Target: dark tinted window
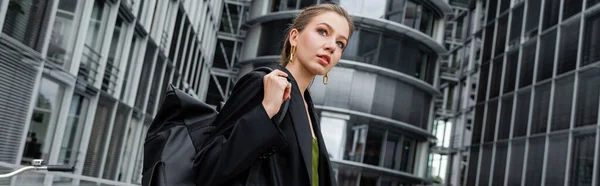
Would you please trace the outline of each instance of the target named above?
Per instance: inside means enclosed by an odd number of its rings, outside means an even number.
[[[480,104],[476,106],[475,113],[474,123],[473,132],[472,143],[475,144],[480,144],[481,138],[482,128],[483,124],[484,108],[485,104]]]
[[[488,25],[485,29],[485,37],[483,45],[483,59],[481,60],[486,60],[491,59],[492,54],[492,47],[494,46],[493,44],[494,28],[495,24],[490,24],[492,25]]]
[[[9,1],[4,20],[4,24],[2,32],[31,48],[40,51],[44,40],[49,16],[53,1],[23,0],[17,1]]]
[[[489,99],[492,99],[498,97],[500,90],[501,83],[502,77],[503,59],[502,55],[494,60],[492,72],[490,88],[490,92]]]
[[[490,177],[491,159],[492,159],[493,151],[493,144],[487,144],[483,146],[483,147],[480,170],[479,175],[479,185],[488,185]]]
[[[381,153],[382,142],[385,131],[377,128],[371,127],[369,127],[366,141],[365,152],[363,159],[363,163],[369,164],[372,165],[379,166],[380,158],[381,156],[380,151]]]
[[[545,1],[544,14],[543,21],[542,25],[544,30],[557,24],[559,17],[560,0],[548,0],[550,1]]]
[[[519,39],[521,35],[523,20],[523,15],[524,5],[522,4],[514,8],[513,7],[512,19],[511,17],[512,22],[510,30],[510,37],[509,41],[512,41],[516,39]]]
[[[359,37],[358,56],[358,61],[361,61],[370,64],[376,64],[377,56],[377,49],[379,41],[379,34],[372,32],[364,30],[362,30]]]
[[[498,140],[505,139],[509,138],[511,123],[512,110],[513,102],[513,95],[503,96],[501,107],[500,118],[498,126]]]
[[[525,24],[525,34],[528,35],[529,33],[538,29],[539,22],[540,16],[541,0],[527,0],[527,20]]]
[[[511,2],[510,0],[500,0],[500,9],[499,14],[501,14],[507,10],[509,9]]]
[[[569,23],[563,25],[562,28],[560,38],[560,44],[558,60],[557,65],[557,75],[570,71],[575,69],[577,58],[579,34],[580,22],[578,19]]]
[[[565,178],[566,164],[567,157],[568,153],[565,152],[565,149],[568,149],[568,133],[565,133],[557,135],[550,135],[549,140],[548,157],[546,171],[546,178],[545,182],[550,184],[560,185],[564,185]]]
[[[523,51],[522,58],[520,63],[521,63],[519,82],[519,87],[521,88],[526,86],[531,85],[533,76],[534,65],[535,63],[536,41],[537,40],[532,40],[534,41],[528,41],[523,47]]]
[[[489,3],[487,9],[487,22],[489,22],[494,19],[496,18],[498,4],[498,0],[490,0],[488,1]]]
[[[496,122],[496,118],[498,102],[497,100],[493,100],[495,101],[490,101],[488,104],[486,120],[485,127],[485,136],[484,140],[485,142],[489,142],[494,141],[495,135]]]
[[[571,110],[572,106],[573,95],[574,81],[574,77],[575,76],[571,75],[567,77],[557,80],[556,80],[554,92],[554,98],[553,107],[551,129],[552,131],[566,129],[570,127]]]
[[[515,88],[516,78],[518,65],[519,63],[519,49],[515,50],[509,51],[507,57],[505,74],[504,83],[503,90],[504,88],[504,93],[512,92]]]
[[[592,68],[592,69],[582,72],[579,75],[578,93],[577,98],[577,103],[575,117],[575,123],[576,127],[588,125],[593,125],[597,124],[598,110],[599,105],[600,85],[600,68]]]
[[[515,114],[514,124],[513,129],[514,127],[513,135],[514,137],[523,136],[527,133],[527,127],[529,111],[530,99],[531,94],[530,93],[531,89],[526,89],[528,90],[523,90],[518,92],[517,99]]]
[[[508,178],[507,185],[521,185],[522,174],[523,168],[524,158],[525,144],[525,140],[523,139],[519,139],[521,140],[516,140],[512,141],[510,165],[508,173]]]
[[[526,178],[525,185],[540,185],[541,183],[542,172],[544,156],[545,142],[545,135],[540,137],[530,138],[529,141],[527,164]]]
[[[589,8],[596,4],[600,2],[600,0],[588,0],[586,4],[587,4],[587,8]]]
[[[531,134],[541,133],[545,133],[547,130],[548,116],[549,110],[549,106],[551,87],[551,83],[547,83],[538,86],[537,85],[535,89],[534,100],[531,123]]]
[[[257,56],[275,55],[279,55],[281,53],[281,49],[283,45],[283,40],[285,32],[287,25],[291,24],[291,20],[277,20],[273,21],[262,23],[261,36],[261,41],[260,39],[257,52]]]
[[[537,71],[538,69],[537,76],[537,82],[547,79],[552,77],[555,52],[556,40],[556,30],[551,31],[551,32],[544,34],[541,38],[539,57]]]
[[[479,80],[477,97],[477,101],[480,102],[486,100],[487,86],[488,79],[489,73],[489,68],[490,64],[488,63],[486,63],[481,66],[481,71],[479,76]]]
[[[565,0],[563,3],[563,16],[562,14],[563,20],[567,19],[572,16],[582,11],[582,4],[583,0]],[[588,5],[590,2],[591,1],[588,1]]]
[[[597,14],[586,19],[584,34],[584,40],[583,38],[584,43],[582,61],[581,65],[583,66],[600,60],[600,14]]]
[[[503,54],[505,49],[506,42],[508,18],[508,14],[506,14],[498,19],[498,29],[496,39],[496,43],[495,52],[494,56],[497,56]]]
[[[571,170],[570,185],[591,185],[592,181],[592,175],[594,164],[593,160],[594,160],[595,139],[596,133],[591,133],[589,134],[579,134],[574,137],[572,152],[572,160]]]
[[[467,185],[476,185],[477,173],[478,173],[477,168],[478,168],[479,152],[479,147],[477,146],[472,146],[469,155],[468,173],[467,180]]]
[[[494,162],[493,176],[492,185],[503,185],[504,183],[505,172],[507,160],[507,142],[498,142],[496,148],[496,153]]]

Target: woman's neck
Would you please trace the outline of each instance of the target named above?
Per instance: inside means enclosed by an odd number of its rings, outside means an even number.
[[[304,93],[310,84],[310,82],[314,79],[315,75],[311,73],[298,62],[290,64],[289,63],[286,67],[286,68],[292,75],[296,81],[298,85],[303,98],[304,98]]]

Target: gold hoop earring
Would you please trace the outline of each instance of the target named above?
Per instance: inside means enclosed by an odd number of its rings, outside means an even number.
[[[323,78],[323,84],[327,85],[328,83],[328,73],[326,73]]]
[[[290,51],[290,56],[288,64],[289,62],[290,64],[293,63],[296,50],[296,46],[291,46]]]

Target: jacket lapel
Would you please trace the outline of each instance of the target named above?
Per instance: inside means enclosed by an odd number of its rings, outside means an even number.
[[[321,132],[320,126],[320,122],[316,111],[313,106],[312,99],[308,91],[305,94],[305,98],[307,101],[307,105],[309,105],[309,110],[312,114],[312,118],[314,130],[315,130],[315,134],[318,140],[319,150],[320,155],[319,156],[320,161],[319,166],[319,174],[326,177],[320,176],[319,182],[323,183],[326,182],[330,182],[326,185],[335,185],[335,178],[332,176],[333,174],[331,166],[330,158],[324,143],[324,139]],[[320,162],[327,162],[324,164]]]
[[[299,147],[301,151],[305,166],[309,178],[308,182],[312,180],[311,168],[312,166],[312,137],[310,129],[308,123],[309,123],[307,113],[304,106],[304,101],[297,84],[295,80],[291,75],[291,74],[288,70],[281,66],[277,65],[276,68],[285,72],[288,74],[292,84],[291,98],[289,108],[289,116],[291,116],[292,122],[296,135]]]

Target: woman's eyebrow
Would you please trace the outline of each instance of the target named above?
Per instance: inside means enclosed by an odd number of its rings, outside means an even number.
[[[318,24],[319,25],[326,25],[324,26],[328,27],[329,30],[335,31],[335,29],[330,25],[327,23],[323,22]],[[342,39],[346,40],[347,41],[348,41],[347,37],[346,37],[342,35],[338,36],[343,38]]]

